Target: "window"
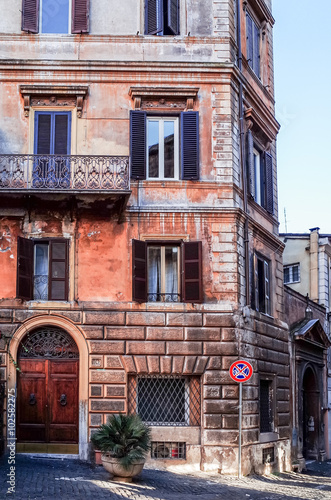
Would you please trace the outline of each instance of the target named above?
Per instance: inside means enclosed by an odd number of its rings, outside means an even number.
[[[31,33],[38,33],[38,32],[50,34],[86,33],[89,31],[89,0],[23,0],[22,7],[22,30]]]
[[[145,302],[149,301],[154,302],[191,302],[195,303],[202,302],[202,247],[201,242],[148,242],[137,240],[133,240],[133,300],[140,302]]]
[[[178,118],[152,118],[147,118],[147,179],[179,179],[179,150],[178,127]]]
[[[186,442],[175,442],[151,441],[151,458],[158,459],[168,459],[173,460],[182,459],[186,459]]]
[[[45,239],[35,240],[18,237],[18,244],[17,297],[27,300],[68,300],[68,278],[69,274],[68,257],[68,240],[64,239]]]
[[[294,264],[290,265],[284,266],[284,283],[287,284],[295,283],[300,282],[300,264]]]
[[[150,35],[179,35],[179,0],[145,0],[145,34]]]
[[[248,184],[248,188],[252,198],[261,206],[267,210],[270,214],[274,214],[274,203],[273,199],[274,195],[273,184],[273,160],[271,154],[263,150],[255,143],[251,130],[247,130],[247,164]]]
[[[250,67],[259,78],[260,76],[260,29],[247,10],[246,13],[246,35],[247,57],[247,61]]]
[[[260,380],[260,433],[269,432],[273,432],[274,428],[273,415],[273,389],[271,380]]]
[[[34,153],[39,155],[36,160],[33,166],[32,181],[34,187],[42,188],[43,187],[60,187],[64,188],[70,186],[70,164],[68,159],[63,156],[70,154],[71,112],[41,112],[37,111],[35,114],[35,120]],[[51,158],[49,155],[55,155]]]
[[[194,180],[199,179],[199,117],[198,112],[188,111],[180,113],[180,117],[168,116],[161,117],[149,116],[143,111],[131,111],[130,118],[130,149],[131,175],[132,179],[169,180],[173,179]]]
[[[200,425],[201,400],[200,391],[200,379],[196,377],[164,376],[155,375],[151,376],[131,377],[129,381],[129,398],[128,405],[129,413],[137,413],[143,421],[151,425],[186,426],[196,426]]]
[[[255,310],[269,315],[271,314],[270,293],[270,263],[262,257],[255,254],[254,257],[254,291],[252,299],[252,305]]]

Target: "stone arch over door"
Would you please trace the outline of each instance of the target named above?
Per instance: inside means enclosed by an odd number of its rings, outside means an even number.
[[[62,329],[72,338],[78,349],[79,353],[79,375],[78,390],[79,434],[78,438],[79,448],[79,458],[83,460],[87,460],[89,447],[88,438],[88,360],[89,352],[87,343],[83,334],[79,327],[69,320],[59,315],[41,315],[26,320],[15,332],[9,346],[12,357],[17,363],[20,345],[23,339],[28,333],[44,327],[54,327]],[[14,390],[17,386],[17,371],[15,365],[8,360],[8,371],[9,375],[8,388]]]
[[[305,368],[302,379],[302,418],[303,456],[307,459],[318,459],[319,453],[320,430],[321,418],[320,410],[321,408],[321,396],[319,388],[319,383],[318,376],[313,367],[309,364]]]

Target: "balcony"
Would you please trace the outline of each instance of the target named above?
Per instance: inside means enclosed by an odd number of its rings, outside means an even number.
[[[69,200],[71,212],[78,204],[85,207],[94,205],[100,207],[100,200],[104,200],[104,204],[109,212],[113,209],[120,214],[121,218],[130,194],[129,165],[129,156],[40,155],[0,154],[0,196],[3,206],[19,206],[26,205],[29,212],[36,206],[41,206],[40,200],[45,199],[49,207],[52,202],[56,206]],[[38,198],[38,203],[33,202]]]
[[[24,155],[6,154],[0,156],[0,192],[16,191],[29,192],[57,192],[61,193],[98,192],[128,192],[130,188],[129,183],[129,156],[91,156],[69,155]]]

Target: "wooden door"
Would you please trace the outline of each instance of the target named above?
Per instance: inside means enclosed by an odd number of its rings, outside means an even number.
[[[20,372],[18,382],[18,416],[17,437],[19,442],[66,443],[78,443],[78,360],[58,360],[20,359]]]

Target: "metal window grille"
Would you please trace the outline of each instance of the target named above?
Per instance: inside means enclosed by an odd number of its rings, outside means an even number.
[[[142,420],[151,425],[184,426],[200,426],[201,399],[200,380],[198,377],[163,376],[155,376],[131,377],[129,381],[128,406],[129,413],[135,413],[139,414]]]
[[[264,448],[263,451],[263,464],[269,464],[274,463],[275,460],[274,447],[270,447],[268,448]]]
[[[273,428],[272,405],[272,382],[268,380],[261,380],[260,383],[260,432],[272,432]]]
[[[151,458],[158,459],[170,459],[174,460],[179,459],[186,459],[186,443],[182,442],[161,442],[157,441],[151,443]]]

